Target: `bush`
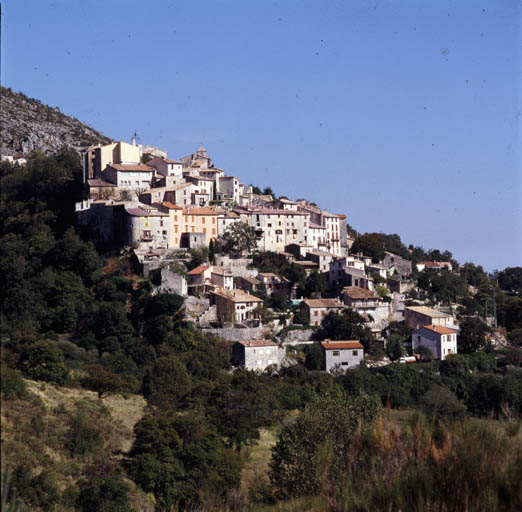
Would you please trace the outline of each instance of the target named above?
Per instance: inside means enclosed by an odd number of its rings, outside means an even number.
[[[103,441],[100,430],[94,426],[92,422],[83,411],[78,411],[73,419],[69,433],[69,450],[73,456],[80,455],[88,455],[103,444]]]
[[[68,371],[64,363],[64,358],[63,353],[54,343],[42,341],[24,347],[21,353],[19,363],[19,367],[26,376],[32,379],[45,381],[63,385],[67,382],[69,375]]]
[[[0,369],[1,383],[1,391],[5,399],[11,399],[15,398],[26,399],[30,396],[25,383],[20,372],[16,370],[9,368],[4,364],[2,364]]]
[[[114,474],[101,477],[89,482],[85,481],[79,483],[80,491],[76,501],[77,508],[82,512],[131,512],[134,510],[131,506],[128,497],[130,486],[124,482],[120,476]]]

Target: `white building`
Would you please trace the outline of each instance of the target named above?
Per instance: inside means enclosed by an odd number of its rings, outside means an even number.
[[[102,174],[102,179],[117,185],[121,197],[122,191],[128,191],[137,196],[140,193],[151,188],[152,180],[156,171],[153,168],[143,164],[112,164],[107,166]]]
[[[276,343],[270,340],[250,340],[235,343],[232,348],[232,360],[233,364],[243,366],[251,370],[263,371],[269,366],[274,365],[279,366],[281,361],[284,356],[284,349],[280,349]]]
[[[364,346],[357,340],[338,340],[340,341],[325,340],[321,344],[325,352],[325,370],[330,373],[336,370],[344,370],[359,366],[364,359]]]
[[[252,227],[256,232],[259,250],[263,251],[284,252],[286,246],[293,243],[306,242],[308,228],[309,218],[308,214],[288,210],[260,209],[255,208],[241,213],[241,219]]]
[[[147,165],[156,169],[159,174],[166,177],[174,177],[181,181],[183,179],[182,166],[181,162],[174,160],[157,156],[153,156],[150,160],[147,161]]]
[[[419,346],[423,346],[429,349],[433,354],[435,358],[443,360],[449,355],[457,353],[457,330],[437,325],[427,325],[415,331],[412,335],[412,349],[414,354]]]

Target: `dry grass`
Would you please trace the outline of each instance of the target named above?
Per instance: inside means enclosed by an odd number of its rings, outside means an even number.
[[[249,448],[248,454],[248,458],[245,463],[242,471],[241,488],[247,494],[250,486],[254,481],[260,478],[267,478],[268,466],[271,456],[271,449],[277,441],[277,434],[274,430],[260,429],[260,440],[254,445]]]

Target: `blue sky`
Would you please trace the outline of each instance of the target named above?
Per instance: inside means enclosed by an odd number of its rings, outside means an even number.
[[[405,243],[450,250],[459,261],[473,261],[489,270],[522,264],[522,204],[521,125],[522,7],[518,0],[304,1],[147,1],[4,0],[2,4],[2,85],[27,94],[80,119],[114,139],[128,140],[136,130],[142,143],[163,147],[176,159],[204,144],[216,164],[248,183],[272,187],[276,193],[294,198],[306,197],[332,212],[347,213],[349,223],[360,231],[398,233]]]

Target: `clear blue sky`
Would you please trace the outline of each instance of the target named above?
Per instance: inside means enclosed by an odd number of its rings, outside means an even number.
[[[129,140],[136,129],[142,143],[163,147],[176,159],[204,144],[216,164],[247,183],[272,187],[277,194],[312,200],[332,212],[347,213],[349,223],[360,231],[398,233],[405,243],[450,250],[459,261],[473,261],[489,270],[522,264],[522,203],[521,129],[522,9],[519,0],[442,0],[250,1],[6,0],[2,3],[2,84],[69,113],[115,139]]]

